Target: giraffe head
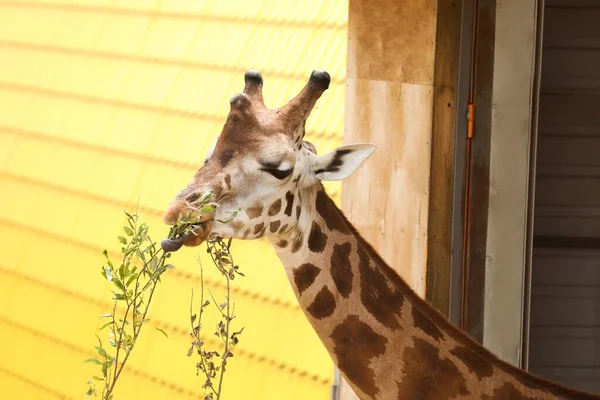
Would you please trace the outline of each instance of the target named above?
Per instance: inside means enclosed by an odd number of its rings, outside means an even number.
[[[175,196],[164,216],[164,223],[171,225],[175,224],[179,215],[184,215],[197,209],[204,194],[210,192],[213,200],[220,204],[215,212],[204,216],[196,236],[185,237],[184,244],[190,246],[200,245],[208,235],[216,234],[224,238],[254,239],[268,235],[284,234],[295,227],[301,214],[299,192],[326,180],[341,180],[350,175],[375,149],[375,145],[365,144],[343,146],[318,157],[315,147],[304,139],[306,121],[317,100],[329,86],[330,76],[326,71],[314,71],[306,85],[298,95],[281,108],[272,110],[265,107],[262,94],[263,79],[259,71],[251,70],[245,73],[245,86],[243,92],[233,96],[230,101],[230,111],[222,131],[213,147],[206,156],[205,163],[197,172],[187,187]],[[236,216],[228,222],[219,223],[238,210]]]

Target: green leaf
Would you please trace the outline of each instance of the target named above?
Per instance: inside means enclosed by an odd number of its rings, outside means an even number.
[[[120,293],[118,294],[113,292],[114,296],[113,295],[113,300],[117,301],[126,300],[126,298],[124,294]]]
[[[134,235],[134,231],[130,228],[125,226],[124,229],[125,233],[129,236],[133,236]]]
[[[110,313],[105,313],[107,314],[103,314],[98,317],[99,318],[112,317],[112,314]]]
[[[106,249],[101,253],[108,259],[108,253]]]
[[[109,267],[106,267],[104,270],[104,274],[103,274],[108,281],[111,281],[113,278]]]
[[[98,329],[101,330],[102,330],[111,325],[112,325],[113,322],[111,321],[109,322],[108,322],[103,325]]]
[[[167,264],[163,266],[165,267],[163,268],[167,269],[171,269],[176,268],[171,264]]]
[[[102,365],[102,362],[95,358],[89,358],[82,362],[86,363],[90,363],[100,365]]]
[[[156,327],[154,328],[164,334],[166,338],[169,338],[167,333],[163,330],[160,328]]]
[[[103,347],[99,346],[95,346],[96,349],[99,355],[101,355],[103,357],[108,358],[108,355],[106,351]]]
[[[121,281],[117,277],[113,277],[112,281],[115,285],[118,288],[123,291],[125,291],[125,288]]]
[[[100,377],[94,375],[93,378],[94,380],[99,381],[104,381],[104,378]]]
[[[205,202],[212,194],[213,193],[209,191],[207,192],[206,192],[200,197],[199,202],[201,204]]]
[[[129,287],[132,282],[137,278],[137,274],[134,274],[130,276],[126,283],[126,286]]]
[[[125,245],[126,243],[127,245],[127,240],[126,238],[122,236],[118,236],[118,238],[119,242]]]

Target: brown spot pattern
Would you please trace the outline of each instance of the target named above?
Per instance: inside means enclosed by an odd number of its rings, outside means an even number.
[[[293,270],[294,282],[298,290],[299,294],[301,294],[312,285],[317,277],[321,271],[321,269],[310,263],[305,263],[298,267]]]
[[[339,215],[341,212],[323,190],[317,192],[315,206],[317,211],[321,216],[325,222],[329,230],[334,230],[346,234],[351,233],[343,218]]]
[[[223,151],[218,155],[218,157],[221,167],[225,167],[233,157],[234,153],[232,149],[228,149]]]
[[[294,196],[290,191],[288,191],[285,196],[286,198],[286,207],[284,213],[289,216],[293,215],[292,214],[292,212]]]
[[[331,316],[336,308],[336,304],[334,296],[331,292],[327,287],[323,287],[319,292],[315,298],[314,302],[306,309],[314,318],[318,319],[322,319]]]
[[[288,243],[289,242],[285,240],[282,240],[278,241],[275,245],[278,247],[282,248],[287,247]]]
[[[282,200],[280,199],[279,199],[274,202],[273,202],[269,208],[268,213],[269,216],[273,216],[278,214],[280,212],[282,204]]]
[[[262,233],[263,232],[265,228],[265,224],[261,222],[262,223],[257,224],[254,228],[254,235],[258,235]]]
[[[241,230],[244,226],[243,222],[239,220],[235,220],[230,223],[230,224],[232,228],[236,231],[237,231]]]
[[[415,326],[421,330],[426,334],[434,339],[438,341],[443,338],[443,334],[441,330],[425,315],[421,312],[412,304],[411,309],[412,316]]]
[[[271,222],[269,228],[272,233],[276,233],[278,230],[280,226],[281,222],[279,220]]]
[[[406,349],[403,355],[404,375],[402,381],[398,383],[399,398],[408,399],[448,400],[456,397],[469,395],[465,379],[456,366],[450,360],[440,358],[439,350],[431,344],[420,338],[414,338],[414,346]]]
[[[250,219],[255,219],[261,216],[263,211],[263,206],[259,204],[253,205],[255,206],[249,207],[246,211],[246,213]]]
[[[300,205],[297,205],[296,208],[296,219],[300,219],[299,218],[301,214],[301,209]]]
[[[310,233],[308,239],[308,246],[311,251],[319,253],[323,251],[325,248],[327,240],[327,236],[322,232],[320,227],[317,223],[313,221]]]
[[[292,253],[296,253],[302,246],[303,241],[304,237],[302,232],[298,232],[296,236],[293,239],[292,247],[291,249]]]
[[[331,275],[338,291],[343,297],[347,298],[352,290],[352,286],[353,274],[350,261],[351,244],[347,242],[342,244],[335,244],[333,250],[331,261]]]
[[[231,176],[228,174],[227,174],[224,179],[227,189],[230,190],[232,188],[231,183]]]
[[[511,382],[505,382],[501,387],[497,388],[491,396],[485,395],[480,399],[485,400],[536,400],[536,398],[534,397],[527,396],[520,392],[518,390]]]
[[[368,325],[360,320],[358,316],[354,315],[349,315],[346,319],[333,330],[331,337],[334,344],[334,352],[338,361],[338,367],[343,370],[349,380],[357,386],[366,394],[373,397],[379,392],[374,379],[374,370],[369,366],[372,359],[384,353],[388,340],[384,337],[378,334]]]
[[[450,350],[450,354],[454,355],[457,358],[473,373],[480,379],[491,377],[494,373],[494,368],[492,364],[491,364],[469,349],[465,347],[457,347]]]
[[[358,246],[359,268],[361,283],[361,300],[366,309],[381,323],[387,327],[393,329],[402,329],[397,319],[400,315],[402,305],[404,300],[404,296],[398,289],[389,287],[387,283],[388,280],[378,266],[371,267],[370,262],[370,258],[363,248]]]
[[[284,224],[279,231],[279,233],[283,233],[287,231],[286,230],[288,229],[288,224]]]

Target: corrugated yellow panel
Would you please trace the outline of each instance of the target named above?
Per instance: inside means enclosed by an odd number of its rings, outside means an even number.
[[[99,273],[105,247],[114,259],[119,251],[115,238],[124,222],[122,210],[138,210],[157,241],[168,233],[160,218],[172,197],[191,179],[221,128],[229,108],[228,98],[243,88],[243,72],[250,68],[261,69],[265,78],[265,100],[268,106],[280,107],[303,87],[312,69],[327,69],[332,75],[332,85],[317,106],[307,126],[309,139],[324,153],[341,144],[343,128],[347,2],[338,1],[283,2],[276,0],[245,1],[103,0],[32,0],[0,3],[0,251],[0,383],[5,398],[81,398],[95,368],[81,362],[92,355],[99,314],[110,311],[110,293]],[[266,241],[235,242],[234,254],[247,276],[233,282],[238,324],[246,327],[227,374],[225,399],[328,399],[333,370],[332,362],[298,306],[277,257]],[[173,255],[176,269],[168,272],[154,299],[150,324],[140,340],[117,392],[117,399],[201,398],[203,380],[195,375],[195,358],[185,356],[189,347],[189,310],[191,290],[200,288],[199,268],[194,258],[203,249],[186,250]],[[205,258],[207,284],[216,296],[224,296],[224,286]],[[340,184],[331,184],[329,188],[338,199]],[[153,325],[169,333],[169,340],[152,328]]]

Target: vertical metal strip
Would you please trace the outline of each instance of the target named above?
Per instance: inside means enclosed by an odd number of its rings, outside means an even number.
[[[521,354],[520,367],[528,371],[529,361],[530,308],[531,298],[531,284],[533,249],[534,213],[535,201],[535,194],[537,151],[539,111],[539,100],[540,96],[543,50],[544,12],[545,0],[537,0],[536,5],[536,33],[534,73],[530,100],[531,104],[531,127],[529,148],[530,148],[528,179],[528,191],[526,236],[523,299],[522,337],[521,346]]]
[[[341,375],[340,371],[336,366],[334,369],[334,382],[332,386],[331,387],[331,400],[340,400],[340,385]]]
[[[450,279],[450,295],[449,318],[453,324],[460,326],[462,318],[463,296],[464,266],[465,253],[464,248],[466,242],[464,237],[466,222],[465,205],[467,189],[469,164],[467,131],[468,127],[467,115],[471,98],[474,76],[473,71],[476,6],[476,0],[464,0],[462,4],[461,29],[461,40],[459,58],[457,101],[456,136],[455,145],[455,159],[453,203],[452,251]]]
[[[466,309],[468,299],[468,295],[465,283],[469,281],[468,255],[469,247],[469,242],[468,238],[470,222],[470,212],[471,208],[470,204],[472,147],[472,141],[474,134],[474,116],[475,94],[475,70],[477,43],[477,32],[478,10],[479,0],[474,0],[471,45],[471,55],[469,69],[469,90],[467,128],[466,153],[465,188],[464,214],[463,229],[463,252],[462,267],[463,281],[461,297],[461,318],[460,325],[461,329],[466,329],[467,326],[465,318],[467,314]]]

